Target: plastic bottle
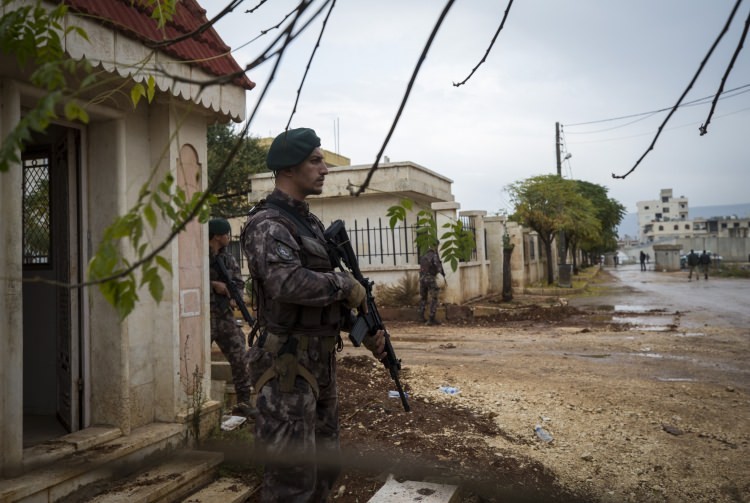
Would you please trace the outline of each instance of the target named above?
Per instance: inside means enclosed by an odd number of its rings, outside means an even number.
[[[536,425],[534,429],[534,430],[536,434],[539,439],[546,443],[549,443],[553,441],[553,438],[551,434],[544,429],[543,429],[541,425]]]

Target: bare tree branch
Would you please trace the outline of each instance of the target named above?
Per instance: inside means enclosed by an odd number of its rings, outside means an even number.
[[[233,49],[235,51],[245,47],[251,44],[257,40],[264,36],[274,29],[278,29],[285,21],[297,11],[297,7],[286,14],[277,24],[270,27],[262,30],[258,35],[246,42],[238,46]],[[249,13],[260,7],[265,0],[255,8],[245,12]]]
[[[743,32],[733,55],[722,78],[719,88],[712,102],[711,108],[707,117],[705,124],[702,124],[699,129],[701,137],[706,134],[706,133],[718,101],[723,91],[726,81],[734,66],[736,60],[743,47],[745,41],[750,27],[750,13],[748,13],[748,17],[746,19]]]
[[[468,76],[462,81],[458,83],[453,83],[453,87],[458,87],[465,84],[473,75],[476,71],[486,60],[496,40],[504,26],[510,10],[514,0],[509,0],[509,2],[502,19],[500,24],[492,40],[483,57],[479,63],[473,68]]]
[[[159,48],[175,44],[184,40],[192,38],[202,33],[212,27],[217,22],[226,15],[230,13],[245,0],[231,0],[231,2],[215,16],[210,20],[192,31],[171,39],[162,40],[157,42],[145,43],[146,46],[150,48]]]
[[[305,81],[315,55],[320,45],[320,42],[324,34],[327,23],[332,11],[335,6],[336,0],[329,0],[325,3],[331,3],[330,8],[326,16],[323,21],[321,29],[317,40],[309,59],[303,76],[296,94],[296,97],[293,108],[288,121],[284,130],[288,130],[294,115],[297,111],[297,107]]]
[[[307,29],[312,22],[320,15],[327,2],[322,5],[296,32],[290,31],[290,27],[294,26],[302,14],[311,4],[313,0],[302,0],[295,10],[297,14],[291,23],[289,27],[285,28],[266,48],[262,54],[242,69],[231,73],[209,79],[201,80],[188,78],[173,74],[169,72],[162,67],[154,68],[154,71],[176,82],[186,83],[196,85],[202,90],[211,86],[224,84],[232,81],[266,62],[266,61],[283,53],[289,43],[296,38]],[[282,47],[272,51],[272,48],[276,46],[282,38],[286,36],[288,32],[290,33]]]
[[[356,197],[363,193],[367,188],[375,171],[378,169],[379,162],[394,132],[412,89],[418,74],[437,33],[455,0],[448,0],[427,41],[414,70],[396,115],[389,131],[372,167],[370,169],[365,180],[354,195]]]
[[[264,4],[265,4],[267,0],[260,0],[258,4],[254,7],[245,11],[245,13],[253,14],[251,13],[253,13]]]
[[[698,78],[715,49],[728,30],[735,15],[743,0],[737,0],[722,30],[704,58],[694,76],[677,102],[673,107],[663,122],[659,127],[655,136],[652,142],[648,148],[641,156],[630,170],[623,175],[617,175],[612,172],[612,178],[621,179],[625,178],[634,171],[646,156],[654,147],[662,131],[672,116],[680,106],[682,102]]]
[[[250,116],[246,121],[232,148],[217,172],[213,182],[209,185],[185,219],[174,226],[167,238],[147,255],[141,259],[128,265],[128,267],[116,273],[106,277],[74,284],[67,284],[49,280],[39,277],[22,279],[25,282],[50,284],[70,288],[79,288],[97,285],[130,275],[142,265],[149,263],[173,241],[197,215],[200,209],[217,187],[219,181],[237,154],[248,133],[250,126],[256,115],[275,77],[284,52],[293,38],[293,29],[300,15],[312,0],[303,0],[298,7],[298,14],[284,31],[287,37],[277,54],[277,59],[269,76],[267,84],[263,89]]]

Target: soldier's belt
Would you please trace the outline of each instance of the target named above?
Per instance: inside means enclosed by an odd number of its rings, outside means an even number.
[[[308,382],[316,399],[319,395],[319,386],[314,375],[299,362],[300,355],[309,348],[310,337],[294,335],[278,335],[266,331],[262,349],[274,355],[273,365],[262,374],[254,386],[256,393],[260,393],[261,389],[271,380],[278,377],[279,381],[279,388],[281,392],[293,392],[296,378],[300,376]],[[321,348],[325,354],[331,353],[335,347],[337,337],[329,336],[322,339]],[[294,338],[291,345],[290,337]]]

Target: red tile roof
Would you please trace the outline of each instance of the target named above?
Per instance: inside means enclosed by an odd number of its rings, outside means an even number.
[[[192,32],[207,22],[206,11],[194,0],[179,0],[176,5],[176,12],[172,19],[167,22],[163,30],[157,29],[157,21],[151,18],[152,9],[131,0],[62,0],[72,11],[88,15],[94,20],[107,25],[131,38],[147,43],[153,43],[168,39],[173,39]],[[199,67],[210,75],[221,76],[237,72],[242,69],[231,55],[230,49],[212,27],[199,34],[176,43],[162,46],[159,50],[177,59]],[[232,80],[234,84],[249,90],[256,86],[245,74]]]

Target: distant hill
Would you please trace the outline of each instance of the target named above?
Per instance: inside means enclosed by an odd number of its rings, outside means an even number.
[[[725,205],[711,206],[689,207],[688,219],[728,216],[734,215],[740,218],[750,218],[750,202],[743,204]],[[628,213],[623,219],[621,223],[618,227],[618,237],[623,238],[627,235],[634,238],[638,237],[638,226],[637,213]]]

